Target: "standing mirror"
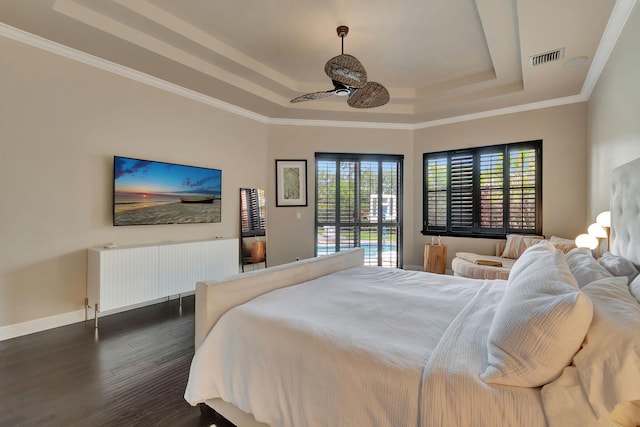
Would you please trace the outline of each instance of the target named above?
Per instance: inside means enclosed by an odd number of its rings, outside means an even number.
[[[242,269],[244,273],[246,265],[258,266],[262,264],[266,268],[267,264],[266,249],[266,204],[264,190],[260,189],[246,188],[240,188],[240,215],[241,235],[240,254]]]

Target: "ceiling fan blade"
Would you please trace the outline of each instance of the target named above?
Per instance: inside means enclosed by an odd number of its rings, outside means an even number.
[[[351,87],[360,88],[364,86],[367,81],[367,74],[365,69],[358,59],[350,55],[342,54],[332,58],[325,64],[325,72],[331,79],[342,83]]]
[[[307,101],[320,99],[328,97],[335,93],[335,89],[334,89],[327,91],[323,91],[305,94],[295,98],[290,101],[292,103],[297,103]]]
[[[354,108],[369,108],[378,107],[384,105],[389,102],[390,96],[388,90],[382,85],[376,82],[367,82],[364,86],[358,89],[347,101],[348,105]]]

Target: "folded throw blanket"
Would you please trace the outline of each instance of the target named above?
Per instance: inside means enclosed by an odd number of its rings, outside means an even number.
[[[478,265],[501,267],[503,266],[502,261],[495,259],[497,257],[484,256],[472,253],[458,252],[456,256],[463,259]]]

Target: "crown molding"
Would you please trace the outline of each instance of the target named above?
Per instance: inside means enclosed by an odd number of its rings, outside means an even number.
[[[559,106],[589,101],[581,95],[573,95],[565,97],[514,106],[480,112],[448,118],[419,123],[414,125],[414,129],[420,129],[456,123],[480,119],[516,113]]]
[[[72,60],[148,85],[198,102],[224,110],[231,113],[264,123],[268,121],[267,117],[237,106],[169,82],[150,75],[61,44],[13,27],[0,22],[0,35]]]
[[[589,99],[594,88],[610,56],[625,25],[635,6],[636,0],[617,0],[608,21],[597,49],[586,77],[581,91],[581,95]]]
[[[398,123],[343,121],[271,118],[152,76],[58,43],[13,27],[0,22],[0,35],[26,44],[151,86],[261,123],[290,126],[311,126],[405,130],[414,130],[497,116],[588,101],[593,90],[635,5],[636,0],[617,0],[608,22],[580,93],[576,95],[464,115],[412,124]]]
[[[340,121],[321,120],[272,118],[268,120],[268,124],[276,125],[297,126],[307,126],[330,127],[355,128],[387,129],[400,130],[412,130],[416,128],[414,124],[395,123],[375,122]]]

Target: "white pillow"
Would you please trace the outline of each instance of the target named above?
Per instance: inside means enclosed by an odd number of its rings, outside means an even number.
[[[580,288],[589,283],[603,278],[612,277],[612,274],[607,269],[600,265],[596,259],[592,256],[591,251],[587,248],[576,248],[566,254],[566,259],[572,274],[574,275]]]
[[[581,382],[593,411],[600,420],[608,420],[613,412],[624,411],[632,415],[633,402],[640,400],[640,305],[628,290],[626,277],[611,277],[588,284],[581,290],[592,299],[594,312],[592,324],[587,333],[583,347],[574,358],[574,364],[577,369]],[[640,425],[640,417],[633,421]]]
[[[561,251],[547,252],[538,255],[536,259],[514,277],[509,276],[509,283],[505,295],[498,308],[490,329],[488,339],[488,366],[480,378],[487,383],[527,387],[536,387],[547,383],[558,376],[579,349],[591,321],[592,313],[591,301],[579,291],[576,281],[571,274]]]
[[[620,256],[614,255],[609,252],[605,252],[598,260],[599,264],[606,268],[614,276],[627,276],[630,283],[638,276],[639,272],[632,262]]]

